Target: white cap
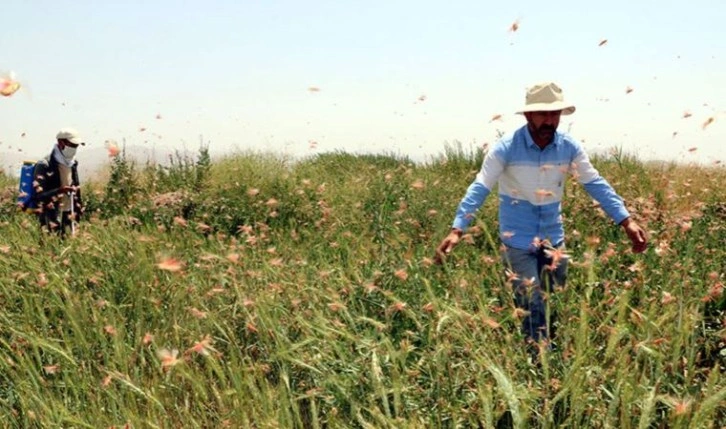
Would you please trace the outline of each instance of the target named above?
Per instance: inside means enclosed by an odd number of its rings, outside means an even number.
[[[71,128],[63,128],[57,133],[56,138],[58,140],[62,140],[60,139],[67,140],[74,144],[85,144],[83,140],[75,129]]]

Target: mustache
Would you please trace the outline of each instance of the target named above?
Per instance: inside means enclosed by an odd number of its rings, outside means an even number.
[[[557,129],[554,126],[550,125],[542,125],[536,130],[539,132],[540,132],[546,131],[553,132]]]

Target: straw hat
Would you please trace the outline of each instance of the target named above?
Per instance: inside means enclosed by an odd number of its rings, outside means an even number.
[[[545,111],[562,111],[562,115],[568,115],[574,113],[576,109],[574,105],[564,101],[561,88],[552,82],[545,82],[533,86],[527,89],[525,106],[521,110],[515,113],[522,114],[526,112]]]

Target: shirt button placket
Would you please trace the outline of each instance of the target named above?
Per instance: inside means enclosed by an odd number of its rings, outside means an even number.
[[[544,189],[543,186],[542,158],[543,149],[538,149],[538,172],[539,170],[538,179],[538,185],[537,189],[540,190]],[[541,241],[544,237],[541,237],[542,217],[542,208],[541,201],[539,201],[537,207],[538,212],[537,221],[537,236]]]

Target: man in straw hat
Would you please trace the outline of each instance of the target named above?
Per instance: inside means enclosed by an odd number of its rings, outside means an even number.
[[[571,115],[575,110],[575,106],[564,101],[562,91],[554,82],[536,84],[527,90],[525,107],[517,113],[525,115],[527,123],[512,134],[504,137],[487,153],[480,171],[458,206],[451,230],[436,249],[436,259],[439,264],[459,241],[474,215],[498,182],[499,188],[499,235],[502,242],[502,259],[508,268],[507,275],[513,286],[516,306],[523,310],[522,331],[529,344],[548,344],[551,333],[547,318],[545,290],[552,292],[555,285],[564,286],[567,268],[567,256],[564,252],[564,232],[561,214],[561,202],[565,177],[568,172],[572,173],[613,221],[623,227],[632,244],[632,251],[637,253],[645,251],[647,243],[645,231],[633,221],[621,198],[591,164],[582,146],[569,135],[557,131],[561,115]]]

